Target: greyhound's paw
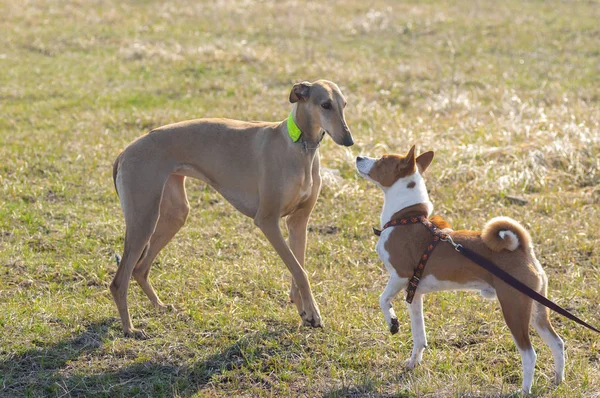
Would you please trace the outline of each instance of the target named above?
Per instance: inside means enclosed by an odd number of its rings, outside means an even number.
[[[145,331],[141,329],[132,328],[130,329],[124,333],[126,338],[133,338],[139,340],[145,340],[149,338]]]
[[[302,311],[300,314],[302,321],[303,326],[309,326],[315,328],[322,328],[323,326],[320,315],[318,312],[312,312]]]
[[[395,317],[391,319],[390,331],[392,335],[398,333],[399,329],[399,323],[398,318]]]
[[[155,305],[155,308],[160,312],[177,313],[175,306],[171,304],[161,304],[163,303]]]

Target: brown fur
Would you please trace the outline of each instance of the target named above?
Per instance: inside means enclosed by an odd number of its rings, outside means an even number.
[[[531,299],[515,290],[502,281],[460,254],[448,243],[441,242],[432,253],[423,273],[423,278],[431,274],[439,281],[449,281],[464,285],[476,281],[484,281],[494,288],[503,309],[506,321],[519,347],[524,348],[530,346],[527,330],[531,312]],[[454,242],[470,249],[487,258],[536,291],[540,291],[543,285],[543,274],[539,274],[535,265],[535,259],[531,250],[508,251],[496,249],[507,242],[496,236],[500,230],[510,230],[516,234],[523,248],[530,248],[531,240],[526,230],[515,221],[500,219],[487,224],[484,229],[485,236],[479,231],[460,230],[451,232],[450,235]],[[401,278],[410,278],[425,249],[433,239],[431,232],[421,224],[394,227],[385,245],[385,249],[390,255],[389,261]],[[393,219],[415,216],[428,216],[426,204],[417,204],[401,210],[394,214]],[[406,157],[395,155],[386,155],[385,166],[387,170],[398,169],[405,165],[407,159],[414,158],[414,146]],[[376,163],[369,174],[373,178],[377,176],[391,177],[386,173],[380,173],[381,164]],[[432,221],[440,228],[450,228],[450,224],[438,216],[434,216]],[[507,313],[506,308],[511,308],[511,314]],[[426,165],[420,169],[425,170],[431,160]],[[405,177],[411,173],[402,173]]]
[[[452,229],[451,224],[441,217],[442,216],[435,215],[429,218],[429,219],[437,228],[442,229]]]
[[[415,146],[412,146],[408,153],[404,156],[395,154],[388,154],[384,155],[378,160],[369,173],[369,176],[374,180],[378,181],[382,186],[387,187],[391,186],[396,181],[401,178],[414,174],[418,167],[421,173],[425,171],[433,159],[434,153],[431,151],[424,153],[415,159]]]
[[[529,234],[519,223],[514,220],[506,218],[490,220],[484,227],[482,231],[482,238],[485,243],[492,251],[499,252],[503,250],[510,250],[511,246],[519,247],[525,249],[529,249],[531,246],[531,238]],[[500,231],[512,231],[517,237],[519,242],[512,242],[512,238],[509,236],[505,236],[504,239],[500,237]]]
[[[555,382],[560,383],[564,377],[564,345],[550,323],[549,310],[496,277],[455,250],[452,243],[441,241],[430,255],[421,278],[422,282],[409,306],[413,339],[413,352],[407,365],[410,369],[419,363],[426,343],[422,310],[422,295],[439,290],[469,288],[482,289],[482,296],[491,297],[494,291],[500,303],[504,318],[518,347],[521,351],[524,378],[522,391],[526,394],[530,392],[534,372],[535,356],[528,333],[530,321],[553,352],[555,364]],[[506,218],[491,219],[481,231],[450,231],[450,224],[437,215],[429,219],[439,228],[445,230],[456,244],[460,244],[486,258],[540,294],[546,296],[547,278],[536,259],[531,246],[531,238],[525,229],[516,221]],[[384,241],[378,243],[378,252],[386,264],[386,268],[393,267],[395,271],[390,270],[391,277],[379,300],[391,334],[398,332],[398,321],[390,302],[401,289],[405,289],[426,249],[434,239],[430,230],[419,223],[391,227]],[[392,215],[392,219],[427,216],[431,208],[428,201],[421,192],[418,200],[426,201],[399,210]],[[419,156],[415,162],[421,174],[428,167],[433,157],[432,151]],[[388,155],[385,167],[389,170],[394,169],[394,160],[398,163],[395,167],[401,167],[406,157]],[[381,184],[374,176],[390,177],[385,173],[380,174],[379,162],[375,161],[368,172],[369,176]],[[357,167],[363,176],[365,172],[358,164],[365,159],[360,156],[357,160]],[[384,208],[384,215],[390,214],[389,208]],[[413,146],[407,157],[413,157]],[[422,283],[428,276],[432,276],[428,282]],[[411,201],[397,201],[397,205]],[[396,181],[385,181],[390,186]]]
[[[379,182],[383,186],[387,187],[392,185],[398,179],[412,174],[417,170],[413,159],[412,163],[409,158],[405,158],[399,155],[385,155],[379,159],[370,174],[370,177]]]
[[[531,299],[515,290],[493,275],[464,257],[453,248],[450,244],[442,242],[432,253],[423,273],[423,278],[431,274],[439,281],[449,281],[465,285],[474,281],[484,281],[494,288],[502,307],[507,324],[511,330],[519,347],[524,348],[529,347],[528,327],[531,311]],[[529,251],[521,251],[513,252],[507,251],[495,252],[490,249],[483,240],[479,231],[454,231],[449,234],[455,242],[468,248],[487,258],[533,289],[539,291],[542,286],[542,279],[535,268],[534,259]],[[432,235],[422,224],[395,227],[385,245],[385,249],[390,255],[390,262],[400,277],[409,279],[413,274],[416,266],[426,247],[432,240]],[[506,308],[511,308],[512,315],[507,315]]]
[[[145,337],[145,332],[133,327],[128,308],[127,295],[131,276],[139,283],[153,305],[159,309],[170,308],[158,298],[149,280],[149,272],[153,260],[184,224],[189,210],[184,184],[187,177],[200,179],[214,188],[240,212],[253,219],[292,274],[291,299],[295,304],[304,325],[321,327],[321,319],[304,266],[307,222],[316,203],[321,184],[319,153],[317,149],[325,130],[338,145],[350,146],[354,143],[344,117],[345,98],[336,84],[324,80],[295,84],[290,94],[290,102],[295,103],[291,113],[302,134],[302,141],[295,142],[290,139],[286,120],[278,122],[249,122],[226,119],[197,119],[162,126],[131,143],[117,158],[113,167],[113,176],[122,206],[126,225],[123,255],[111,284],[110,289],[118,309],[126,336]],[[280,217],[285,217],[289,235],[288,244],[284,239],[280,226]]]

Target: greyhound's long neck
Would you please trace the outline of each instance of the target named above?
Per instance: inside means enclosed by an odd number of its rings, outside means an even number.
[[[322,135],[320,127],[313,124],[311,119],[304,109],[300,107],[298,103],[295,103],[292,109],[292,116],[296,124],[302,133],[302,139],[310,146],[318,146],[322,137]]]
[[[417,171],[413,174],[399,179],[391,186],[387,188],[383,188],[384,192],[384,205],[380,220],[382,228],[396,214],[407,208],[420,204],[424,205],[427,210],[427,216],[429,216],[433,210],[433,206],[429,199],[425,183],[419,172]]]

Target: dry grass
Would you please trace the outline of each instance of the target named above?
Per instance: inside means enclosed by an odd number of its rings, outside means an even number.
[[[595,2],[398,2],[378,0],[369,2],[231,1],[49,1],[2,2],[0,53],[0,396],[369,396],[482,397],[509,396],[520,387],[520,359],[496,304],[466,293],[440,293],[425,299],[429,343],[422,366],[411,373],[402,367],[412,348],[407,314],[396,304],[402,327],[398,336],[388,336],[377,301],[388,276],[376,257],[370,227],[377,223],[382,201],[378,189],[355,176],[353,156],[405,151],[414,143],[437,154],[427,179],[436,210],[459,228],[480,228],[488,218],[502,214],[519,219],[531,231],[540,259],[550,278],[550,296],[596,325],[600,324],[600,248],[600,167],[599,8]],[[139,287],[129,290],[133,319],[154,337],[147,341],[125,340],[107,287],[116,269],[112,256],[122,248],[123,222],[111,179],[111,163],[124,145],[156,125],[202,116],[226,116],[241,119],[281,120],[288,114],[287,91],[294,81],[326,78],[338,82],[348,98],[347,117],[357,145],[346,150],[327,140],[321,150],[326,184],[312,217],[307,266],[326,325],[324,331],[299,328],[295,309],[287,301],[289,275],[262,235],[216,193],[195,181],[187,184],[193,209],[186,226],[160,257],[151,275],[161,298],[179,308],[179,314],[155,314]],[[566,382],[553,388],[551,354],[538,337],[533,340],[539,356],[533,394],[542,397],[599,397],[600,385],[600,339],[591,333],[555,315],[554,322],[567,347]],[[511,201],[512,195],[527,199],[525,206]]]

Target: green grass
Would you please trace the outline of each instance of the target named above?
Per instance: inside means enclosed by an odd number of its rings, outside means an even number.
[[[425,315],[429,341],[422,366],[411,372],[404,369],[411,347],[408,317],[400,295],[395,306],[402,326],[399,335],[389,336],[377,300],[388,278],[375,253],[371,226],[377,225],[382,203],[380,190],[356,176],[352,157],[406,151],[414,142],[420,150],[437,151],[426,181],[437,212],[459,228],[480,228],[491,216],[506,215],[520,220],[531,232],[540,259],[550,278],[550,297],[596,325],[600,324],[600,187],[600,53],[598,49],[600,9],[596,2],[530,1],[346,1],[342,2],[242,1],[48,1],[1,2],[0,35],[0,396],[194,396],[455,397],[510,396],[521,387],[521,361],[495,301],[483,301],[475,294],[447,292],[425,298]],[[129,294],[133,322],[153,336],[148,341],[125,340],[108,286],[116,270],[113,255],[122,250],[124,224],[112,181],[112,162],[128,142],[157,126],[190,118],[218,116],[252,120],[283,120],[289,111],[288,94],[293,82],[320,78],[337,81],[349,101],[346,114],[357,145],[347,150],[326,139],[321,150],[325,184],[310,223],[307,267],[326,327],[322,330],[301,329],[294,305],[288,304],[289,273],[260,232],[213,191],[195,180],[186,183],[192,209],[186,226],[159,257],[150,275],[161,299],[178,307],[178,314],[157,314],[134,282]],[[566,381],[559,388],[551,385],[553,366],[550,351],[537,336],[533,339],[538,355],[533,395],[544,397],[598,397],[600,386],[600,337],[555,315],[552,321],[567,346]],[[509,200],[516,195],[529,201],[523,206]]]

